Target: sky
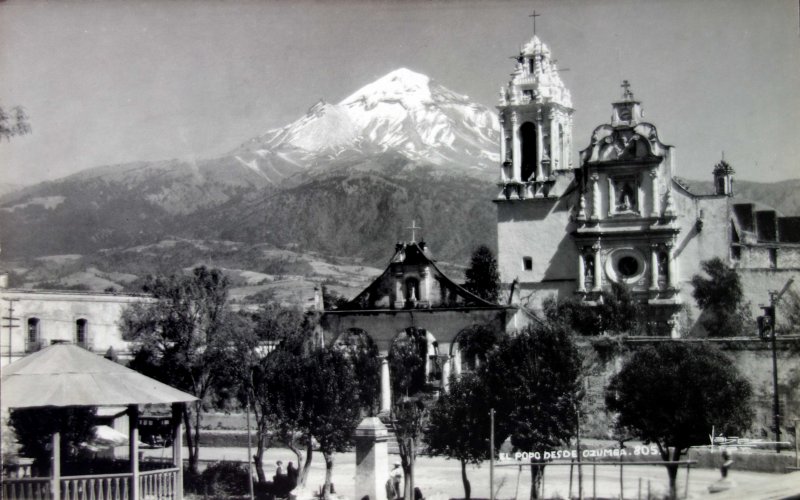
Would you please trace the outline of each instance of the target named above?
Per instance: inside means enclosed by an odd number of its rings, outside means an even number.
[[[800,176],[800,17],[798,0],[690,0],[388,1],[366,0],[224,1],[201,0],[9,1],[0,2],[0,107],[22,106],[28,114],[33,133],[0,141],[0,183],[29,184],[59,178],[90,167],[147,160],[208,158],[224,154],[252,137],[295,120],[317,101],[339,102],[359,88],[402,66],[425,74],[448,88],[493,108],[499,91],[515,67],[512,58],[532,35],[531,11],[537,11],[537,35],[550,47],[574,100],[574,147],[587,147],[593,128],[610,120],[611,102],[621,97],[620,81],[629,80],[636,98],[642,101],[646,119],[657,126],[662,142],[675,146],[677,175],[693,179],[711,179],[711,170],[722,156],[735,167],[738,179],[772,182]]]

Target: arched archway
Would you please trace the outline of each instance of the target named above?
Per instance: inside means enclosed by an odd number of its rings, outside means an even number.
[[[438,342],[432,334],[423,328],[409,327],[399,333],[392,342],[389,352],[389,360],[392,377],[392,390],[395,397],[411,396],[420,393],[436,391],[441,384],[442,374],[442,368],[439,355],[439,347]]]
[[[478,368],[481,364],[485,363],[488,352],[495,346],[500,339],[498,332],[489,325],[480,324],[476,324],[460,331],[456,336],[451,346],[451,350],[450,354],[454,362],[454,371],[457,376],[463,372],[469,372]]]
[[[358,383],[359,399],[369,416],[375,416],[379,409],[379,405],[383,406],[381,400],[381,390],[382,364],[386,361],[379,357],[379,351],[375,342],[365,330],[358,328],[350,328],[339,334],[331,347],[340,351],[351,363]]]
[[[537,157],[537,142],[536,125],[531,122],[525,122],[520,126],[519,131],[521,147],[521,173],[522,181],[527,181],[532,180],[536,177]]]

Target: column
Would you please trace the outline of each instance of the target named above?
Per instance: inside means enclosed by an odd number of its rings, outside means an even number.
[[[583,250],[581,247],[578,257],[578,291],[585,292],[585,266]]]
[[[381,499],[386,498],[386,491],[385,486],[389,478],[388,439],[388,430],[378,417],[367,417],[359,424],[354,433],[356,454],[355,498]]]
[[[599,176],[596,173],[591,175],[592,191],[592,207],[590,219],[596,220],[599,218],[600,202]]]
[[[607,181],[608,188],[607,199],[608,206],[607,210],[607,214],[610,218],[616,211],[616,196],[615,187],[612,179],[608,176]]]
[[[650,290],[654,291],[658,290],[658,244],[653,243],[655,244],[651,244],[651,279]]]
[[[419,300],[424,303],[428,307],[430,307],[430,276],[429,267],[425,265],[420,271],[420,295]]]
[[[129,429],[129,447],[131,478],[129,498],[132,500],[139,500],[139,482],[140,478],[139,473],[139,446],[138,448],[139,438],[138,425],[139,411],[137,405],[129,405],[128,409]]]
[[[541,118],[537,118],[536,123],[536,145],[537,149],[536,154],[536,180],[542,182],[544,179],[542,167],[543,151],[543,132],[542,128],[543,122]]]
[[[650,170],[651,186],[651,204],[650,217],[658,217],[658,172],[655,167]]]
[[[394,309],[403,309],[405,305],[405,297],[403,291],[402,273],[398,273],[400,274],[395,275],[395,294]]]
[[[453,366],[453,371],[458,378],[461,374],[461,352],[459,344],[455,344],[453,351],[454,352],[452,360]]]
[[[557,114],[551,111],[550,118],[550,147],[551,157],[550,172],[547,173],[551,176],[554,170],[560,167],[560,152],[559,148],[560,144],[560,139],[557,120]]]
[[[505,124],[504,113],[501,111],[499,114],[500,138],[500,153],[501,175],[501,182],[507,181],[506,168],[504,164],[506,160],[506,137]]]
[[[391,407],[391,395],[390,374],[388,360],[388,356],[384,355],[380,356],[381,362],[381,395],[380,412],[389,412]]]
[[[442,363],[442,388],[444,393],[449,393],[449,380],[451,373],[451,365],[452,359],[450,355],[442,355],[440,359]]]
[[[510,133],[512,134],[512,165],[513,181],[521,181],[521,149],[518,125],[518,117],[516,111],[512,111],[511,118],[511,129]]]
[[[675,259],[674,250],[674,246],[673,242],[668,242],[666,246],[668,251],[668,288],[677,288],[677,264]]]
[[[61,487],[60,483],[61,477],[61,467],[60,444],[60,432],[57,431],[53,433],[51,440],[51,472],[50,489],[55,500],[60,500],[61,496]]]
[[[594,282],[593,291],[601,291],[601,268],[600,245],[599,241],[592,246],[594,253]]]
[[[172,403],[172,452],[173,466],[178,469],[175,475],[174,494],[174,500],[182,500],[183,496],[183,468],[182,445],[183,426],[182,423],[182,411],[185,403]]]

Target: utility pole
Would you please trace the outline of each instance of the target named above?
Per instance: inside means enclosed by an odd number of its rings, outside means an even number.
[[[780,453],[780,412],[778,388],[778,379],[777,356],[776,342],[777,332],[777,305],[783,295],[792,285],[794,278],[790,278],[780,291],[770,291],[770,306],[761,306],[765,313],[764,316],[758,318],[759,329],[763,339],[765,333],[769,332],[771,342],[773,374],[773,421],[775,436],[775,445],[776,453]]]
[[[8,328],[9,333],[8,350],[8,360],[10,364],[12,361],[12,345],[13,329],[20,326],[13,323],[20,320],[14,316],[14,302],[18,302],[20,299],[2,299],[8,302],[8,316],[2,317],[3,320],[7,321],[7,323],[1,326]]]
[[[494,447],[494,422],[495,410],[492,408],[490,411],[490,479],[489,483],[490,489],[490,500],[494,500]]]

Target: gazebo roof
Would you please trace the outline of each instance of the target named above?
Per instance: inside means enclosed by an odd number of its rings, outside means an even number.
[[[2,371],[0,394],[0,404],[4,408],[84,406],[101,406],[180,403],[196,401],[196,397],[162,383],[75,345],[56,344],[7,365]]]

